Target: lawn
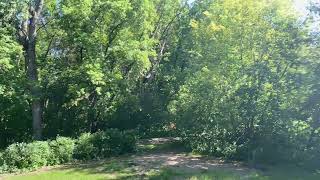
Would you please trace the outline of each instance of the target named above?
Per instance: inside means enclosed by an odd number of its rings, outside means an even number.
[[[248,179],[257,180],[320,180],[320,172],[309,172],[292,165],[267,167],[263,171],[250,168],[239,162],[226,162],[217,158],[201,156],[183,152],[175,143],[162,142],[156,142],[147,142],[141,145],[137,154],[116,157],[104,160],[89,162],[83,164],[79,163],[55,167],[47,167],[34,172],[18,174],[16,175],[11,174],[0,177],[0,179],[13,180],[89,180],[112,179],[149,179],[153,180],[162,179],[168,179],[210,180],[244,180]]]
[[[71,166],[60,167],[52,170],[46,170],[13,176],[8,176],[4,179],[13,180],[65,180],[90,180],[94,179],[98,180],[103,179],[149,179],[153,180],[162,179],[179,179],[202,180],[243,180],[247,179],[258,180],[320,180],[320,173],[309,173],[305,171],[296,169],[291,170],[283,168],[274,169],[265,173],[255,173],[239,174],[229,170],[220,169],[208,171],[204,170],[200,172],[192,172],[178,171],[174,168],[164,168],[159,171],[155,170],[151,170],[143,173],[130,166],[130,163],[118,162],[114,159],[113,161],[91,165],[84,165],[71,167]]]

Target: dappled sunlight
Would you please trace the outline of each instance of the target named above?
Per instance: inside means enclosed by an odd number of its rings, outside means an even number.
[[[283,180],[290,177],[290,180],[299,180],[303,177],[306,177],[306,180],[318,180],[320,177],[320,172],[310,173],[294,167],[271,167],[265,171],[261,171],[247,167],[242,163],[234,161],[227,162],[220,158],[197,155],[193,155],[183,151],[176,152],[172,143],[180,143],[174,140],[167,140],[159,142],[151,140],[140,142],[141,146],[147,146],[156,144],[152,151],[143,152],[142,153],[116,157],[98,161],[93,161],[82,164],[65,165],[58,167],[48,168],[31,173],[24,174],[17,176],[9,176],[8,179],[14,179],[18,180],[27,179],[61,179],[76,180],[81,177],[85,179],[158,179],[175,179],[180,180],[184,179],[195,180],[243,180],[247,179],[258,180]],[[166,144],[166,148],[162,147]],[[161,148],[160,152],[157,148]]]
[[[320,0],[0,0],[0,179],[55,180],[128,179],[185,180],[320,180]]]

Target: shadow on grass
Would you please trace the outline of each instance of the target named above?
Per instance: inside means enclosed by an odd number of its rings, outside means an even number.
[[[307,173],[303,171],[300,171],[296,169],[292,169],[289,171],[282,169],[275,170],[268,172],[271,174],[264,174],[260,172],[253,172],[246,174],[241,175],[234,172],[222,169],[218,169],[209,171],[204,170],[200,172],[194,172],[196,173],[189,172],[185,172],[177,171],[173,169],[168,168],[158,172],[149,175],[148,179],[155,180],[161,179],[162,180],[179,180],[183,179],[194,180],[320,180],[320,173]],[[295,171],[294,173],[291,171]]]
[[[94,161],[83,164],[78,164],[66,165],[62,167],[55,168],[49,171],[45,171],[34,174],[25,175],[15,179],[26,179],[30,180],[41,179],[65,179],[69,180],[104,179],[117,179],[121,180],[128,179],[144,179],[163,180],[170,179],[211,180],[242,180],[246,179],[259,180],[320,180],[320,172],[309,172],[297,167],[288,165],[279,167],[274,166],[270,167],[263,171],[248,168],[237,162],[226,162],[221,159],[213,158],[209,157],[193,156],[186,154],[183,144],[178,140],[169,140],[156,138],[156,140],[148,140],[140,142],[139,147],[139,153],[134,155],[127,155],[99,161]]]
[[[136,170],[134,165],[131,161],[122,159],[121,160],[117,159],[110,159],[112,160],[107,160],[98,162],[94,162],[86,164],[72,165],[61,167],[54,170],[57,171],[64,171],[71,175],[76,173],[80,173],[84,175],[100,175],[104,177],[100,179],[129,179],[137,177],[139,177],[139,172]]]
[[[198,172],[185,172],[177,171],[174,169],[167,168],[157,173],[151,174],[148,179],[153,180],[159,180],[157,179],[166,180],[176,179],[178,180],[183,179],[198,180],[230,180],[251,179],[257,175],[255,174],[250,174],[245,176],[237,174],[233,172],[225,170],[219,170],[209,171],[205,170]]]
[[[82,172],[88,174],[101,174],[105,177],[100,179],[134,179],[169,180],[173,179],[181,180],[179,179],[202,180],[269,180],[320,180],[320,172],[308,172],[293,166],[280,167],[276,167],[270,168],[265,172],[253,171],[242,173],[228,169],[219,168],[206,170],[207,169],[201,169],[196,171],[191,167],[187,167],[179,168],[179,166],[167,167],[160,169],[151,169],[142,173],[134,167],[136,166],[129,161],[112,160],[108,162],[85,165],[80,165],[76,167],[65,167],[60,170],[66,170],[70,173]]]

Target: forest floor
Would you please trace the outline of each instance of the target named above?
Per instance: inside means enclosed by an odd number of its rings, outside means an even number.
[[[88,162],[84,164],[74,164],[52,167],[47,167],[33,172],[13,175],[3,175],[0,179],[17,180],[70,180],[113,179],[172,179],[176,180],[185,179],[195,180],[199,179],[210,180],[243,180],[247,179],[260,180],[314,180],[320,180],[320,173],[311,173],[295,167],[279,167],[267,168],[263,170],[259,170],[247,167],[244,163],[233,161],[228,162],[221,159],[206,156],[196,155],[185,152],[177,138],[154,138],[141,141],[138,145],[138,152],[134,154],[112,158],[104,160]]]

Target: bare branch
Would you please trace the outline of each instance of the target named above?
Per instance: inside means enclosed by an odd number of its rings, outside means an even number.
[[[51,46],[55,36],[53,34],[53,36],[50,41],[47,48],[45,55],[44,54],[44,59],[46,59],[50,51]]]

